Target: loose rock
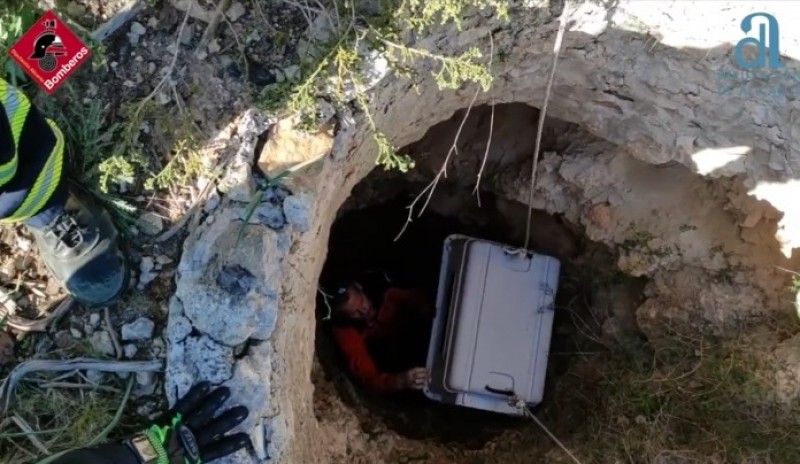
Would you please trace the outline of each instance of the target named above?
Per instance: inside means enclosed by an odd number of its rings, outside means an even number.
[[[156,214],[151,212],[146,212],[140,216],[136,222],[136,224],[145,234],[152,235],[157,235],[161,233],[164,227],[162,218]],[[168,98],[166,102],[159,102],[162,104],[170,103]]]
[[[61,330],[55,334],[54,339],[55,344],[58,348],[63,350],[68,349],[74,346],[76,342],[74,338],[71,336],[70,331],[66,330]]]
[[[131,33],[138,35],[144,35],[146,32],[146,28],[140,23],[135,21],[131,23]]]
[[[166,343],[161,337],[157,337],[152,341],[151,352],[153,357],[161,358],[166,357],[167,352],[166,347]]]
[[[295,128],[295,120],[291,118],[285,118],[272,126],[269,131],[269,137],[258,158],[258,167],[267,177],[272,177],[285,170],[300,163],[329,154],[333,148],[334,138],[328,127],[324,127],[314,133],[309,133]]]
[[[591,221],[596,225],[601,228],[608,228],[612,223],[613,217],[613,213],[609,205],[605,204],[598,204],[593,206],[589,209],[588,216]]]
[[[86,9],[83,5],[73,2],[71,2],[66,5],[66,11],[68,16],[75,18],[79,18],[83,17],[86,13]]]
[[[165,255],[160,255],[155,258],[156,263],[163,265],[171,264],[173,261],[171,258]]]
[[[155,372],[146,371],[148,372],[136,372],[136,381],[138,385],[143,386],[149,386],[154,384],[156,379]]]
[[[219,205],[221,201],[221,198],[218,191],[214,189],[209,196],[203,208],[206,213],[214,211]]]
[[[292,81],[298,76],[300,70],[299,66],[295,65],[291,65],[284,69],[284,73],[287,80]]]
[[[26,252],[30,250],[32,245],[31,241],[21,237],[18,237],[16,243],[17,247],[21,250]]]
[[[89,317],[89,322],[93,327],[97,327],[99,325],[100,321],[100,315],[97,313],[92,313]]]
[[[218,40],[214,38],[208,45],[208,50],[210,54],[214,54],[218,53],[221,49],[221,45],[220,45]]]
[[[123,348],[123,352],[125,357],[129,359],[131,359],[135,357],[138,351],[138,347],[134,344],[126,344]]]
[[[99,384],[101,383],[104,376],[104,373],[100,371],[94,370],[87,370],[85,374],[86,377],[88,381],[94,384]]]
[[[155,267],[155,263],[153,257],[142,257],[140,264],[139,288],[143,289],[157,277],[158,273],[154,271]]]
[[[70,328],[70,330],[71,336],[77,339],[81,339],[83,335],[80,330],[74,327]]]
[[[103,331],[94,332],[90,338],[90,343],[94,350],[104,355],[110,356],[114,356],[115,350],[112,340],[109,333],[103,330]]]
[[[230,19],[230,21],[234,22],[241,18],[245,13],[246,15],[246,10],[242,3],[234,2],[229,8],[226,12],[226,16]]]
[[[194,29],[191,24],[187,24],[182,33],[180,37],[180,43],[183,45],[190,45],[194,37]]]
[[[142,317],[132,323],[123,325],[121,330],[122,338],[125,341],[150,339],[153,335],[155,324],[152,320]]]

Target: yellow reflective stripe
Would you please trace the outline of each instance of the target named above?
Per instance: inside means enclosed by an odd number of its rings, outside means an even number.
[[[18,163],[18,148],[23,126],[30,109],[30,102],[25,95],[9,84],[4,80],[0,78],[0,101],[3,107],[11,129],[14,146],[14,151],[12,159],[0,165],[0,186],[9,182],[15,175]]]
[[[0,187],[7,183],[11,181],[15,175],[17,168],[17,158],[16,153],[13,158],[7,163],[0,165]]]
[[[64,141],[62,133],[55,123],[49,119],[46,119],[56,137],[56,143],[43,168],[37,177],[36,181],[24,201],[10,217],[0,221],[3,223],[10,223],[23,221],[35,215],[44,207],[55,191],[61,179],[63,160]]]
[[[15,148],[18,147],[23,126],[30,108],[30,102],[27,97],[15,88],[9,85],[4,81],[0,79],[0,95],[2,95],[3,106],[11,128],[14,141]]]

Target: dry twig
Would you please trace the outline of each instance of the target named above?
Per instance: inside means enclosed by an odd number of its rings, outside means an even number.
[[[154,88],[139,104],[136,111],[136,117],[138,114],[147,102],[153,98],[161,89],[170,77],[175,68],[180,50],[180,40],[190,15],[191,7],[186,13],[178,30],[174,46],[175,50],[170,64],[162,78]]]
[[[7,317],[6,321],[9,327],[21,332],[45,332],[50,324],[57,320],[67,311],[71,308],[74,301],[71,297],[67,296],[53,311],[44,318],[34,320],[19,316],[15,314],[18,309],[15,302],[7,292],[0,288],[0,319]]]
[[[142,10],[148,5],[144,0],[131,0],[114,15],[110,20],[98,27],[95,31],[91,33],[92,37],[99,42],[103,42],[131,20]]]
[[[202,36],[197,47],[196,51],[201,51],[206,47],[215,33],[221,18],[224,17],[225,13],[231,4],[231,0],[221,0],[218,4],[213,16]]]
[[[481,207],[480,189],[480,183],[490,151],[492,141],[495,116],[495,106],[494,85],[492,85],[490,89],[491,95],[491,112],[489,132],[486,148],[481,166],[477,175],[477,179],[474,191],[473,192],[477,198],[478,206]],[[489,69],[491,71],[493,62],[494,48],[493,37],[490,32],[489,36],[490,40],[490,46]]]
[[[31,360],[21,363],[14,368],[0,385],[0,413],[5,414],[10,405],[15,387],[25,376],[33,372],[45,371],[51,372],[82,370],[92,370],[110,372],[125,372],[129,373],[142,372],[158,372],[162,370],[162,363],[158,361],[110,361],[88,358],[77,358],[69,360]]]
[[[417,216],[420,217],[424,212],[430,201],[438,183],[442,177],[446,177],[446,170],[452,155],[458,153],[457,145],[464,127],[468,119],[475,102],[480,92],[480,86],[478,86],[472,98],[455,136],[454,140],[441,167],[432,181],[419,193],[408,207],[409,211],[407,219],[402,228],[393,241],[397,241],[405,231],[413,219],[414,209],[416,205],[426,192],[428,193],[426,200]]]
[[[52,388],[75,389],[86,389],[102,391],[113,393],[120,393],[121,390],[103,385],[97,385],[77,383],[65,382],[43,382],[38,384],[38,387],[43,389]]]
[[[313,30],[313,21],[310,16],[309,12],[314,12],[320,15],[322,12],[308,5],[302,5],[295,2],[291,0],[283,0],[284,3],[297,7],[301,12],[308,23],[309,31]]]
[[[34,446],[47,456],[51,453],[47,448],[38,438],[34,432],[33,428],[22,418],[16,414],[11,417],[12,421],[26,434],[25,437],[29,439]]]
[[[123,351],[118,335],[116,331],[111,324],[110,313],[109,309],[106,307],[104,310],[104,321],[106,329],[109,334],[116,351],[116,358],[121,359]]]

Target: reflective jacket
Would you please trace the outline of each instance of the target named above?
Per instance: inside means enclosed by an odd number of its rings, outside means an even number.
[[[43,117],[22,91],[0,78],[0,193],[13,191],[18,193],[14,202],[0,201],[0,223],[20,222],[37,214],[47,203],[61,182],[64,146],[64,137],[55,122]]]

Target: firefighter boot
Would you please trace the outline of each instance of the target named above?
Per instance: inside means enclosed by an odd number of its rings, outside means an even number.
[[[118,299],[128,286],[130,272],[124,255],[118,245],[118,234],[108,212],[97,204],[87,195],[71,190],[64,207],[52,221],[43,228],[30,227],[38,246],[40,255],[49,269],[76,301],[89,308],[97,308],[111,305]]]

